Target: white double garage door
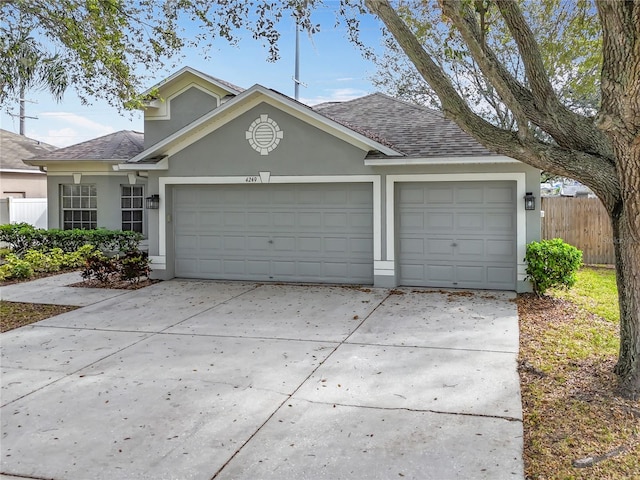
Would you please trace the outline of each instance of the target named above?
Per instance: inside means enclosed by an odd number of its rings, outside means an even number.
[[[236,280],[365,284],[374,283],[373,192],[371,183],[306,184],[211,185],[174,187],[175,272],[177,277]],[[514,289],[516,278],[516,241],[515,182],[435,182],[406,183],[397,183],[394,201],[395,221],[392,227],[395,239],[395,270],[398,285],[413,286],[502,289]]]

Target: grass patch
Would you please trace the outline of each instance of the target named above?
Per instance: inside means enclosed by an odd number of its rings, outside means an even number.
[[[553,289],[548,292],[553,297],[568,300],[589,312],[615,323],[619,323],[619,307],[615,271],[614,269],[598,267],[582,267],[577,274],[577,282],[575,286],[569,290],[559,289]]]
[[[37,304],[17,302],[0,301],[0,332],[4,332],[40,321],[53,316],[77,309],[79,307],[44,304]]]
[[[520,371],[524,418],[525,442],[525,471],[528,479],[619,479],[640,478],[640,404],[616,396],[616,380],[613,370],[617,358],[619,343],[619,318],[614,271],[598,268],[584,268],[579,271],[577,284],[570,290],[552,290],[550,296],[539,298],[531,294],[520,295],[518,299],[520,322]],[[586,463],[591,466],[578,468]]]

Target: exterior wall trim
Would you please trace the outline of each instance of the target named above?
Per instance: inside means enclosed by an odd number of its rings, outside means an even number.
[[[520,164],[521,162],[510,157],[502,156],[472,156],[470,157],[448,157],[426,158],[404,158],[400,157],[380,159],[365,159],[363,163],[367,166],[408,166],[417,165],[421,166],[438,165],[457,165],[480,164]]]
[[[516,181],[516,228],[517,282],[524,281],[526,266],[524,260],[526,249],[526,213],[523,202],[518,202],[517,199],[523,198],[526,192],[526,172],[506,172],[504,173],[477,173],[455,174],[410,174],[390,175],[386,176],[386,193],[387,197],[386,208],[386,243],[387,247],[386,259],[393,262],[395,272],[395,241],[396,237],[395,226],[395,184],[403,182],[450,182],[473,181]]]
[[[269,175],[267,183],[277,184],[336,183],[371,183],[373,192],[372,204],[373,210],[373,240],[374,270],[382,258],[381,234],[382,222],[381,188],[382,184],[380,175],[348,175],[298,176],[277,176]],[[159,177],[159,192],[161,199],[166,198],[168,187],[175,185],[240,185],[263,184],[262,178],[267,178],[267,175],[258,175],[254,176],[223,176],[201,177]],[[159,211],[158,234],[158,256],[151,256],[155,269],[161,270],[166,269],[167,253],[166,233],[167,229],[167,218],[166,203],[161,200]],[[260,172],[264,174],[268,172]]]

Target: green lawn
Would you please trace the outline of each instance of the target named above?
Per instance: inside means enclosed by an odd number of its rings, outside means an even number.
[[[615,270],[603,268],[585,267],[579,271],[576,285],[569,290],[557,289],[548,291],[548,296],[540,298],[532,294],[519,295],[521,384],[523,404],[525,439],[525,471],[528,479],[537,480],[559,479],[586,480],[596,479],[623,480],[640,477],[640,412],[637,402],[619,397],[616,392],[617,382],[612,370],[617,359],[619,344],[619,316]],[[587,460],[594,463],[586,468],[577,468],[574,462]]]
[[[577,274],[577,284],[569,290],[559,289],[554,289],[548,293],[557,298],[562,298],[568,300],[582,308],[605,319],[615,323],[619,323],[619,308],[615,270],[610,268],[590,267],[583,267]]]

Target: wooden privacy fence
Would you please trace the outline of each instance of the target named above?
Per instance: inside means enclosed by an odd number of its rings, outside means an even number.
[[[583,263],[588,264],[615,264],[613,241],[613,235],[608,214],[598,198],[550,197],[542,197],[541,202],[541,210],[545,211],[542,220],[542,239],[562,238],[566,242],[583,251]]]

